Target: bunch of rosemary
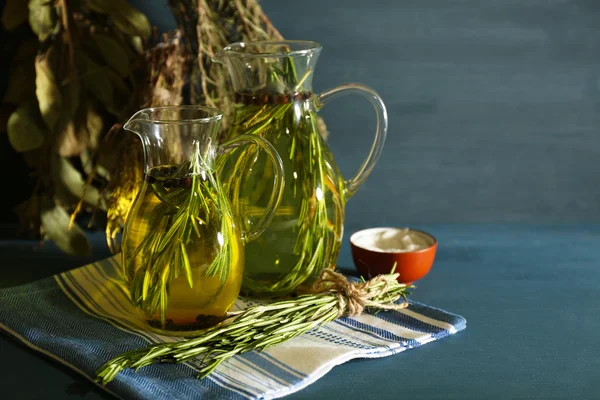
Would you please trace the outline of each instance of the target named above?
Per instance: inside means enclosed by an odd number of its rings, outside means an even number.
[[[144,54],[151,45],[152,28],[146,16],[125,0],[6,0],[0,2],[3,45],[2,57],[3,65],[10,66],[10,76],[2,75],[7,87],[0,99],[0,132],[8,133],[0,143],[20,165],[13,173],[22,173],[23,182],[32,193],[14,209],[20,220],[20,231],[29,232],[32,238],[51,239],[64,253],[80,256],[90,255],[91,246],[85,231],[69,214],[73,209],[106,211],[107,203],[102,191],[114,174],[108,172],[115,165],[115,148],[104,144],[107,128],[134,112],[143,100],[149,63]],[[8,193],[8,201],[21,201],[20,196],[12,197],[12,191]],[[13,168],[7,161],[3,156],[0,165],[7,168]],[[102,151],[109,154],[101,160],[95,153]],[[126,177],[130,179],[134,171],[127,171]]]
[[[199,378],[204,378],[216,369],[220,363],[237,354],[255,350],[259,350],[281,343],[343,316],[351,316],[360,315],[365,308],[376,310],[396,310],[404,308],[409,304],[405,301],[397,304],[400,299],[406,300],[407,289],[412,288],[397,282],[397,274],[380,275],[366,282],[350,282],[342,275],[332,270],[325,270],[313,286],[313,293],[300,296],[294,299],[252,307],[238,313],[233,320],[207,330],[199,337],[172,343],[161,343],[125,353],[105,363],[97,372],[96,380],[104,384],[113,380],[119,372],[128,368],[137,369],[156,363],[179,363],[201,356],[204,366],[199,373]]]
[[[194,285],[193,269],[188,254],[189,246],[201,246],[197,242],[203,239],[211,221],[220,220],[219,234],[220,245],[210,265],[205,272],[205,277],[219,276],[221,283],[221,290],[228,277],[231,265],[231,221],[219,214],[223,214],[221,208],[228,202],[210,170],[209,166],[202,160],[198,142],[191,158],[177,167],[174,173],[168,174],[167,182],[182,182],[171,189],[164,179],[154,177],[151,170],[147,178],[150,192],[161,201],[150,213],[149,229],[141,242],[130,255],[126,251],[123,273],[130,285],[130,294],[133,303],[142,309],[148,317],[159,311],[161,326],[165,325],[169,291],[169,283],[183,272],[191,289]]]

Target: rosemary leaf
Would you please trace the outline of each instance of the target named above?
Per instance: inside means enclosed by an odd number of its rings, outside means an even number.
[[[180,242],[180,246],[181,264],[183,267],[185,271],[188,282],[190,288],[192,288],[194,284],[193,279],[191,267],[187,253],[186,247],[185,246],[183,242]]]
[[[179,216],[171,226],[165,235],[161,238],[160,243],[157,247],[156,251],[159,253],[163,251],[167,246],[171,245],[171,241],[180,229],[185,221],[186,215],[185,213],[181,213]]]
[[[142,292],[141,297],[142,295],[142,300],[146,300],[148,296],[148,291],[152,283],[151,280],[150,272],[147,268],[144,272],[144,276],[142,288]]]

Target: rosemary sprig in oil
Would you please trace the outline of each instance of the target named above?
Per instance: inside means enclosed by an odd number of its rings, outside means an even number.
[[[337,209],[343,210],[343,199],[325,171],[326,160],[324,156],[323,144],[316,125],[317,117],[315,113],[305,102],[298,101],[294,103],[255,105],[240,105],[232,127],[241,133],[258,135],[277,142],[284,135],[289,135],[290,139],[286,155],[299,167],[294,170],[293,196],[301,199],[298,215],[296,244],[293,250],[299,259],[282,278],[275,282],[258,282],[246,273],[244,277],[244,288],[252,293],[274,297],[287,294],[311,277],[316,277],[320,269],[327,265],[330,248],[329,237],[335,224],[329,217],[325,195],[326,191],[337,193],[330,201],[337,201],[341,203],[335,205]],[[238,160],[235,171],[248,169],[248,165],[254,161],[255,154],[249,149]],[[240,195],[242,182],[233,179],[230,197],[238,199]],[[302,107],[302,114],[307,116],[298,121],[296,115],[298,107]],[[253,189],[259,194],[263,191],[260,179]],[[270,177],[265,172],[264,182]],[[301,100],[306,93],[299,96]],[[254,195],[250,200],[256,200]]]
[[[124,273],[130,283],[130,293],[133,303],[140,308],[149,316],[159,313],[161,325],[165,326],[170,282],[183,273],[191,289],[194,285],[193,266],[191,265],[187,247],[192,241],[201,239],[211,221],[215,221],[215,214],[221,213],[219,206],[227,203],[227,199],[215,180],[210,168],[201,157],[198,143],[192,157],[178,167],[172,167],[166,179],[154,176],[151,169],[148,178],[148,188],[161,202],[152,210],[147,235],[137,247],[124,265]],[[220,247],[211,263],[205,270],[205,276],[210,277],[219,276],[222,288],[229,275],[231,263],[231,253],[230,240],[232,233],[229,219],[219,217],[220,224],[218,238]],[[182,182],[173,187],[171,182]]]
[[[237,93],[234,117],[229,134],[231,138],[241,134],[248,134],[260,136],[271,141],[282,157],[290,158],[285,169],[293,188],[288,188],[287,201],[275,214],[290,212],[298,219],[292,234],[295,238],[294,248],[279,249],[275,238],[268,243],[273,252],[280,251],[287,255],[293,254],[293,258],[286,257],[286,265],[274,266],[275,270],[288,269],[275,281],[252,275],[252,269],[259,260],[246,259],[247,264],[243,284],[244,290],[256,295],[275,297],[288,294],[311,278],[316,278],[320,269],[331,267],[339,247],[344,201],[342,183],[337,181],[337,173],[328,161],[330,157],[317,127],[318,118],[311,100],[313,94],[307,89],[313,72],[309,67],[299,78],[294,57],[290,56],[264,65],[266,79],[263,88],[257,91],[242,91]],[[242,197],[249,204],[258,204],[270,177],[267,163],[263,176],[252,182],[252,193],[242,192],[243,179],[232,178],[229,185],[230,195],[234,203]],[[256,153],[249,148],[238,160],[233,171],[247,171],[256,160]],[[276,237],[278,233],[273,231],[271,237]]]

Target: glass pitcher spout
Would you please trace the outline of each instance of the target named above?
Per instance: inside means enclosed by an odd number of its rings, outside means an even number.
[[[145,173],[151,169],[159,166],[180,164],[196,154],[205,161],[210,162],[214,157],[214,148],[223,115],[220,110],[208,107],[190,106],[167,106],[143,109],[134,114],[124,125],[124,129],[132,132],[139,136],[143,145],[145,160]]]
[[[313,74],[322,46],[318,43],[310,41],[263,41],[261,42],[241,42],[230,44],[217,54],[213,60],[225,65],[231,76],[233,87],[236,92],[275,94],[293,93],[312,90],[312,84]]]
[[[150,122],[150,117],[148,111],[144,109],[137,112],[123,125],[123,129],[130,131],[136,134],[141,137],[143,134],[143,132],[148,130]],[[144,125],[146,127],[144,130]]]

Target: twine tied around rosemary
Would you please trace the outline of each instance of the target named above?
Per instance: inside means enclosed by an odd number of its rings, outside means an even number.
[[[390,303],[380,300],[373,301],[372,298],[381,298],[388,290],[390,286],[390,279],[396,279],[400,274],[379,275],[369,281],[351,282],[342,274],[331,269],[324,269],[319,278],[313,285],[309,292],[313,294],[333,293],[337,295],[338,305],[337,304],[338,313],[337,317],[347,316],[351,317],[361,315],[366,307],[376,308],[383,310],[398,310],[406,308],[409,302],[395,303]]]
[[[277,344],[284,342],[343,316],[357,316],[364,312],[366,308],[377,311],[386,310],[398,310],[408,307],[406,296],[411,293],[406,290],[413,288],[397,281],[398,274],[394,273],[380,275],[368,281],[350,282],[342,274],[326,268],[307,294],[303,294],[295,298],[251,307],[244,310],[230,313],[231,317],[220,325],[204,330],[200,336],[170,343],[159,343],[124,353],[106,362],[96,373],[96,380],[104,384],[113,380],[122,370],[130,368],[136,370],[155,363],[180,363],[195,359],[199,360],[203,366],[198,370],[198,378],[204,378],[214,371],[222,362],[238,354],[254,350],[260,351]],[[405,301],[397,303],[401,298]]]

